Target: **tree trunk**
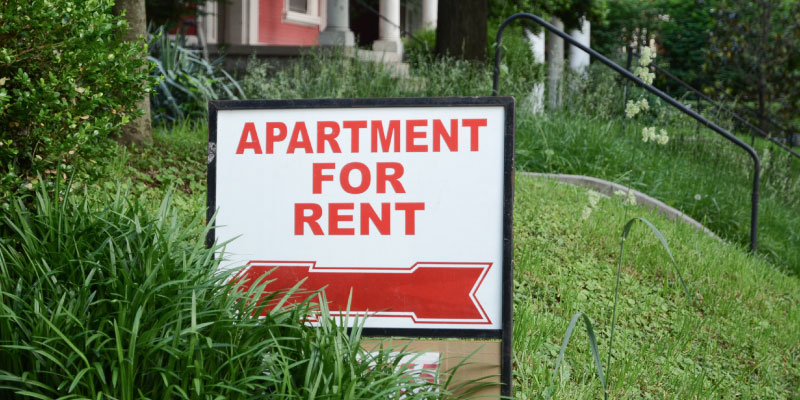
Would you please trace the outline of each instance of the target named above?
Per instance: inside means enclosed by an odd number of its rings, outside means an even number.
[[[758,86],[758,107],[759,127],[762,131],[767,132],[769,128],[766,122],[766,100],[765,96],[766,86],[766,82],[764,74],[759,67]]]
[[[117,0],[113,8],[114,15],[121,15],[124,11],[125,17],[130,27],[130,29],[124,34],[123,39],[127,41],[135,41],[138,37],[146,35],[146,23],[145,0]],[[138,144],[152,139],[152,135],[149,94],[145,94],[143,98],[137,105],[138,108],[144,111],[143,115],[122,127],[122,133],[118,140],[124,144],[132,143]]]
[[[767,59],[766,54],[770,39],[769,36],[772,31],[771,27],[773,2],[768,1],[760,4],[757,3],[760,9],[760,29],[757,48],[755,52],[757,60],[757,66],[756,70],[757,78],[757,87],[759,128],[765,132],[769,132],[769,128],[766,122],[767,116],[766,104],[767,100],[766,96],[767,86],[766,73],[765,69],[770,61]]]
[[[560,86],[564,65],[564,40],[560,37],[548,31],[546,46],[547,80],[547,89],[548,107],[552,109],[557,109],[561,107],[561,93]],[[565,26],[560,19],[553,17],[550,22],[553,25],[558,29],[563,30]]]
[[[438,17],[436,33],[436,53],[440,55],[447,55],[466,60],[485,61],[487,48],[487,34],[488,0],[439,0],[438,9]]]

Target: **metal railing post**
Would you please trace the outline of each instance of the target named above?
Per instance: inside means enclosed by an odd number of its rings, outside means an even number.
[[[696,105],[698,113],[702,114],[702,111],[701,104],[699,96],[696,96]],[[700,124],[698,120],[696,127],[696,135],[699,136],[699,134]]]

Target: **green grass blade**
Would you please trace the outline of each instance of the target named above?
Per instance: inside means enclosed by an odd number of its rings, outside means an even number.
[[[609,373],[612,359],[614,338],[617,315],[617,307],[618,303],[621,274],[621,269],[624,253],[624,245],[633,225],[636,221],[640,221],[650,228],[655,234],[666,251],[676,272],[687,299],[690,299],[689,292],[667,242],[663,235],[651,222],[644,218],[637,217],[630,220],[624,226],[621,238],[620,247],[620,251],[618,259],[618,268],[616,273],[613,308],[612,309],[612,319],[607,362],[607,369]]]
[[[571,337],[577,322],[582,319],[587,332],[587,336],[598,376],[602,385],[605,399],[608,399],[607,386],[599,354],[596,337],[590,319],[582,313],[578,312],[573,316],[569,324],[564,337],[562,343],[551,378],[552,381],[555,381],[557,373],[562,362]]]
[[[48,319],[41,316],[41,320],[47,324],[75,353],[77,355],[84,361],[87,367],[91,367],[90,363],[83,352],[82,353],[68,337],[51,322]]]
[[[634,220],[638,220],[646,224],[657,237],[666,251],[673,265],[674,269],[683,288],[687,299],[691,298],[688,288],[679,269],[669,246],[663,235],[651,222],[644,218],[635,218],[626,224],[626,229],[623,233],[623,242],[627,235]],[[620,258],[623,256],[620,253]]]

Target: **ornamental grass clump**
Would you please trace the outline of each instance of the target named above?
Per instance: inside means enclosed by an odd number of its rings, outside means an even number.
[[[219,248],[206,249],[203,238],[207,232],[200,212],[194,221],[183,220],[171,207],[169,194],[155,213],[121,191],[95,202],[79,199],[57,186],[52,196],[39,189],[33,202],[16,199],[8,210],[0,211],[0,398],[184,399],[317,398],[428,398],[443,395],[434,385],[405,374],[397,358],[388,352],[367,353],[360,347],[360,324],[348,332],[345,321],[334,322],[323,310],[319,329],[303,323],[313,304],[308,300],[296,305],[265,311],[266,303],[251,300],[261,293],[267,281],[256,282],[247,293],[229,279],[236,270],[226,273],[217,271]]]
[[[182,34],[172,39],[164,26],[156,28],[150,26],[148,30],[149,41],[148,46],[148,58],[155,66],[151,75],[158,82],[150,97],[153,122],[162,124],[179,122],[189,119],[205,118],[208,101],[213,100],[238,100],[247,98],[235,78],[223,69],[223,57],[208,61],[204,58],[201,50],[191,48],[186,45],[186,37]]]

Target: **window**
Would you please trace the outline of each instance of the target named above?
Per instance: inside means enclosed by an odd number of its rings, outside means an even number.
[[[289,0],[289,11],[292,12],[307,14],[308,10],[308,0]]]
[[[318,26],[321,21],[318,10],[319,10],[319,0],[284,0],[283,22],[299,25],[310,26]]]

